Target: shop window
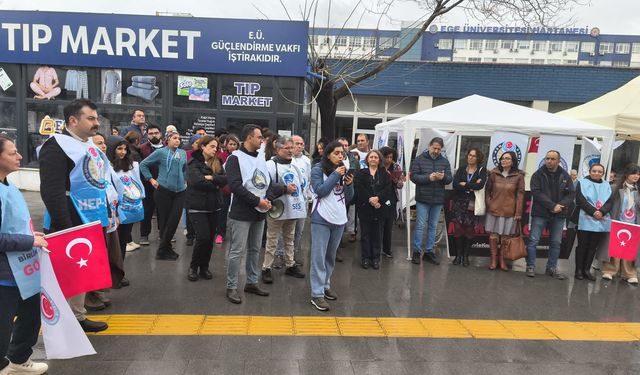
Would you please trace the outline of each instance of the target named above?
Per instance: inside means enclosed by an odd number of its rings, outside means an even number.
[[[336,138],[344,137],[350,141],[352,136],[353,122],[353,117],[348,117],[336,116],[335,122],[336,130]]]
[[[0,64],[0,97],[16,97],[16,84],[18,83],[20,74],[19,73],[19,65],[13,64]]]
[[[388,97],[388,104],[387,113],[400,114],[412,114],[416,112],[417,106],[417,97]]]
[[[95,79],[96,70],[76,67],[64,66],[36,65],[29,65],[27,68],[27,81],[26,94],[27,98],[31,98],[39,100],[72,100],[78,98],[87,98],[95,101],[95,95],[90,95],[97,91],[91,86]]]
[[[17,139],[16,116],[16,103],[8,102],[0,102],[0,133],[6,134],[8,136],[13,139]]]
[[[25,164],[29,167],[38,165],[36,153],[37,148],[43,144],[50,136],[40,134],[40,123],[47,115],[52,119],[64,120],[63,111],[63,105],[59,105],[49,101],[42,101],[44,102],[27,103],[27,149],[22,152],[23,157],[25,160]]]
[[[122,70],[122,103],[113,103],[116,104],[122,104],[142,106],[161,106],[163,102],[164,90],[162,76],[161,72],[152,71],[130,70]]]
[[[216,113],[214,112],[207,113],[201,112],[174,112],[171,124],[175,125],[181,135],[183,141],[183,145],[187,144],[189,139],[195,132],[198,128],[204,128],[206,133],[211,135],[215,134],[216,128]]]
[[[125,128],[131,126],[131,122],[133,113],[138,108],[134,107],[114,106],[102,106],[98,105],[98,110],[100,126],[100,132],[106,135],[111,134],[112,128],[117,128],[121,131]],[[149,109],[141,108],[145,115],[146,123],[157,125],[164,129],[166,124],[163,122],[159,111]],[[121,133],[121,137],[126,135]]]
[[[280,118],[280,117],[277,119],[276,130],[279,134],[288,135],[290,136],[295,134],[296,129],[295,128],[295,120],[292,118]]]
[[[221,109],[228,110],[247,110],[263,112],[274,112],[275,107],[274,94],[274,79],[271,77],[245,76],[225,76],[221,78],[222,82],[222,96]]]
[[[377,114],[381,114],[385,112],[386,97],[366,96],[358,96],[357,98],[358,112],[372,115]]]
[[[357,130],[373,130],[375,129],[375,125],[382,123],[384,121],[380,118],[365,118],[359,117],[357,120]]]
[[[277,107],[277,112],[282,113],[296,113],[301,105],[298,93],[299,80],[295,78],[279,77],[277,79],[276,77],[278,90]]]
[[[230,117],[224,119],[220,125],[220,129],[224,129],[230,133],[236,134],[241,139],[241,135],[243,127],[248,124],[254,124],[259,126],[262,128],[269,128],[270,124],[268,119],[260,118],[240,118]],[[240,139],[242,143],[242,141],[244,140]]]
[[[173,103],[174,107],[185,108],[212,109],[216,108],[216,76],[211,74],[183,73],[175,73],[173,76]]]

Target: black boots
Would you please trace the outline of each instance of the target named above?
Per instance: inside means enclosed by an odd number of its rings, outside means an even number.
[[[455,259],[454,259],[452,264],[455,265],[460,265],[462,262],[463,256],[465,249],[464,251],[465,242],[464,244],[465,238],[463,237],[453,237],[453,241],[455,245],[456,254]]]
[[[470,264],[469,260],[469,256],[471,248],[472,240],[474,239],[470,238],[464,237],[463,250],[463,256],[462,263],[463,267],[468,267]]]

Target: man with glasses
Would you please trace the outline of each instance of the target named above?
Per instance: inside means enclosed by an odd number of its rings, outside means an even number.
[[[536,254],[536,249],[544,229],[548,227],[550,239],[548,259],[545,274],[562,281],[567,277],[557,271],[557,265],[565,220],[568,214],[568,209],[575,198],[575,187],[569,175],[560,165],[560,152],[552,150],[546,153],[544,164],[532,175],[530,183],[533,200],[531,208],[531,230],[527,245],[526,276],[535,278]]]
[[[148,238],[151,231],[151,221],[156,208],[154,197],[155,188],[151,184],[150,182],[143,177],[142,179],[145,190],[145,198],[143,199],[144,213],[144,218],[140,225],[140,245],[148,246],[150,243]],[[147,125],[146,135],[148,136],[148,141],[140,146],[141,155],[141,159],[144,160],[155,151],[165,146],[162,141],[162,133],[158,125]],[[158,166],[150,166],[151,175],[153,179],[157,179],[158,175]]]

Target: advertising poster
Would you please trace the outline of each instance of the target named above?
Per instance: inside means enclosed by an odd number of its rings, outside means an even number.
[[[208,78],[204,77],[187,76],[179,75],[177,78],[177,96],[191,96],[191,89],[208,89]]]

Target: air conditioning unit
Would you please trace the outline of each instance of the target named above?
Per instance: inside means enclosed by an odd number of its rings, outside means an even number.
[[[434,46],[435,48],[439,48],[439,43],[435,43]]]
[[[595,57],[595,52],[591,52],[590,54],[589,52],[589,56],[593,57],[594,55]]]
[[[600,56],[604,56],[605,54],[605,52],[600,52],[599,54]]]
[[[512,50],[515,52],[518,52],[518,48],[516,48]]]
[[[567,56],[567,52],[565,52],[567,51],[563,52],[563,56]]]

